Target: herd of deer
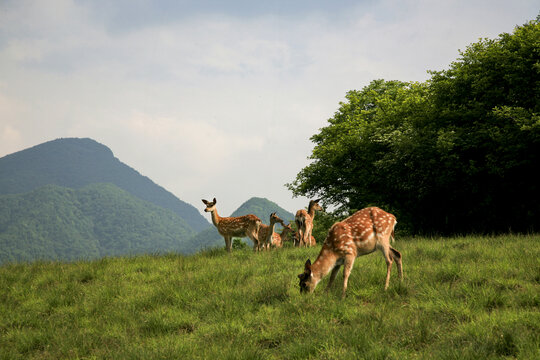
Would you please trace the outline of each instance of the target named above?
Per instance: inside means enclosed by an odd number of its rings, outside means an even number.
[[[330,272],[330,278],[326,290],[330,288],[341,266],[344,265],[344,277],[342,294],[343,298],[346,292],[348,279],[356,257],[379,250],[383,253],[387,267],[386,281],[384,289],[388,289],[392,264],[396,262],[400,280],[403,280],[402,261],[402,254],[390,245],[390,241],[394,242],[394,229],[397,222],[395,216],[377,207],[369,207],[358,211],[343,221],[335,223],[329,230],[318,257],[312,265],[309,258],[305,264],[303,273],[298,275],[301,292],[312,292],[323,277]],[[256,216],[251,214],[238,217],[219,217],[216,207],[216,198],[211,202],[203,199],[202,202],[206,205],[205,212],[210,212],[213,224],[224,238],[227,251],[232,252],[232,237],[249,237],[254,243],[253,251],[268,250],[271,246],[282,247],[284,241],[293,241],[295,246],[315,246],[316,242],[312,234],[315,211],[322,210],[318,200],[311,200],[307,210],[298,210],[295,216],[296,232],[274,213],[270,214],[270,225],[266,225]],[[275,223],[280,223],[283,227],[282,234],[274,233]]]

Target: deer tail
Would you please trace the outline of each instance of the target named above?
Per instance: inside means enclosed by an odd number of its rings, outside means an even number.
[[[401,259],[402,257],[401,253],[395,249],[391,247],[390,248],[392,257],[395,259]]]

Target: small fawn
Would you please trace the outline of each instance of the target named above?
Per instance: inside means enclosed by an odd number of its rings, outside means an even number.
[[[316,242],[311,240],[312,236],[311,235],[313,227],[313,222],[315,215],[316,210],[322,211],[324,209],[317,203],[321,200],[319,199],[315,200],[310,200],[307,211],[303,209],[297,211],[295,216],[295,220],[297,227],[299,235],[299,246],[314,246]]]
[[[330,229],[318,257],[312,265],[309,259],[305,263],[304,273],[298,275],[301,292],[313,292],[320,280],[331,271],[330,279],[327,287],[327,291],[331,286],[341,265],[344,265],[344,275],[342,297],[345,297],[348,279],[356,257],[379,250],[383,253],[387,267],[387,272],[384,290],[388,288],[392,264],[396,260],[400,280],[403,280],[402,257],[400,252],[390,246],[390,237],[394,238],[394,228],[397,222],[395,216],[377,207],[370,207],[358,211],[343,221],[335,223]]]
[[[254,251],[259,250],[259,229],[262,223],[260,219],[256,216],[251,214],[238,217],[219,217],[216,207],[216,198],[211,202],[203,199],[202,202],[206,205],[205,212],[210,212],[212,217],[212,221],[217,230],[224,238],[227,252],[231,252],[232,248],[232,237],[248,237],[254,242]]]

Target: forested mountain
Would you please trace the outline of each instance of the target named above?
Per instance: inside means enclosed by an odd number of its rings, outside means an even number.
[[[67,260],[147,253],[180,252],[187,253],[192,251],[186,244],[186,240],[194,235],[194,231],[182,218],[172,211],[139,199],[114,185],[101,183],[89,185],[76,190],[49,184],[24,194],[0,195],[0,263],[8,261],[28,261],[38,259],[52,259]]]
[[[92,183],[112,183],[139,198],[175,212],[196,232],[209,227],[210,223],[191,205],[182,201],[147,177],[142,175],[116,158],[109,148],[91,139],[67,138],[50,141],[0,158],[0,194],[8,194],[25,193],[45,185],[52,184],[77,189]]]
[[[271,213],[276,212],[277,215],[287,223],[294,222],[294,215],[273,202],[265,198],[253,197],[244,203],[229,216],[235,217],[250,214],[254,214],[260,218],[264,224],[269,224],[269,217]],[[214,226],[212,227],[200,232],[191,239],[189,241],[185,246],[196,251],[206,248],[224,245],[223,237],[218,232]],[[279,224],[276,227],[277,232],[282,228]],[[226,215],[219,213],[219,202],[218,205],[218,212],[220,216],[227,216]],[[211,222],[210,215],[209,218]]]

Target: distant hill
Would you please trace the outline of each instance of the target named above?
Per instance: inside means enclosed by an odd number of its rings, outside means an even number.
[[[92,184],[75,190],[54,185],[47,185],[27,193],[11,195],[0,195],[0,263],[8,261],[29,261],[37,259],[47,259],[70,260],[145,253],[182,252],[187,254],[194,251],[186,246],[186,240],[194,235],[192,228],[174,212],[142,200],[112,184]]]
[[[269,215],[274,212],[287,223],[294,222],[294,215],[268,199],[264,198],[253,197],[241,205],[238,209],[233,212],[230,216],[240,216],[249,214],[253,214],[259,217],[264,224],[269,224]],[[195,235],[192,239],[189,240],[186,246],[197,251],[206,248],[220,246],[224,246],[223,237],[219,234],[214,226],[204,230]],[[278,232],[283,228],[279,224],[275,226]],[[246,238],[243,240],[252,245],[251,241]],[[218,213],[219,211],[219,201],[218,203]],[[225,215],[220,213],[220,217]]]
[[[265,198],[252,197],[231,214],[231,216],[240,216],[249,214],[253,214],[259,217],[265,224],[269,224],[269,215],[274,212],[283,220],[287,223],[294,220],[294,215],[288,211],[282,208],[277,204]]]
[[[10,194],[25,193],[48,184],[52,184],[77,189],[93,183],[112,183],[131,194],[139,198],[174,212],[186,221],[187,225],[197,232],[206,229],[211,225],[199,212],[195,207],[177,198],[171,193],[117,159],[109,148],[91,139],[66,138],[51,141],[0,158],[0,194]]]

